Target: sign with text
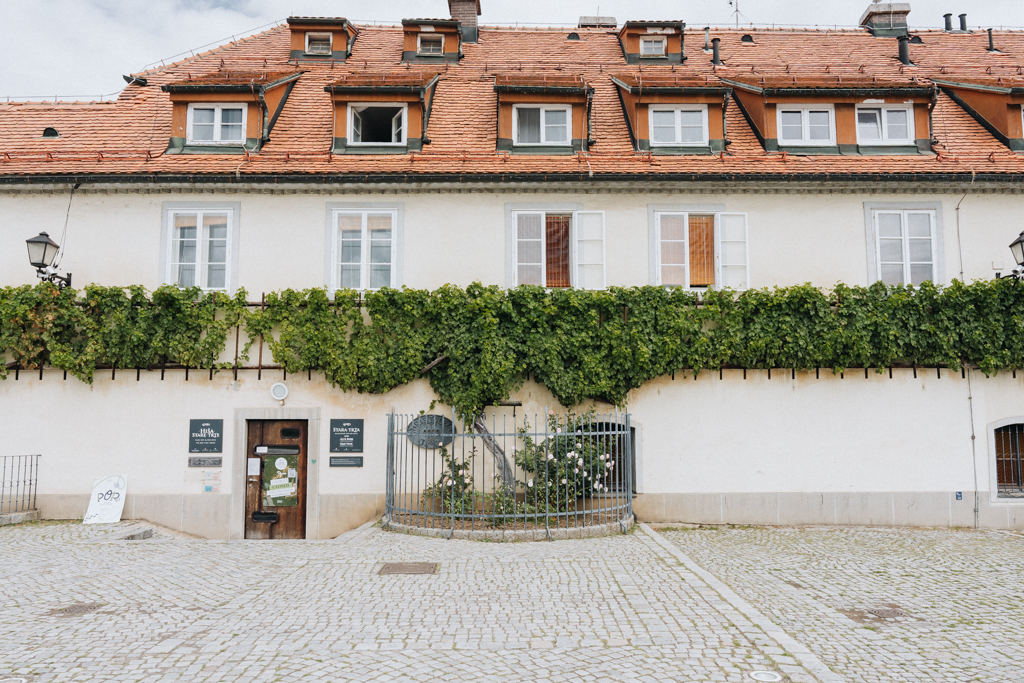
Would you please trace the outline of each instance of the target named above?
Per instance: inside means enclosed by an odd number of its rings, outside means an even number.
[[[270,455],[265,460],[263,471],[263,507],[285,507],[298,505],[297,493],[298,481],[298,455]]]
[[[330,453],[363,453],[363,435],[364,421],[360,419],[331,419],[330,424]]]
[[[222,467],[223,457],[188,457],[188,466],[192,468]]]
[[[189,436],[189,453],[223,453],[223,420],[219,419],[213,420],[205,420],[191,419],[190,423]]]
[[[95,479],[87,511],[83,520],[83,524],[111,524],[120,521],[126,497],[126,475],[114,475]]]
[[[330,456],[330,467],[363,467],[363,456]]]

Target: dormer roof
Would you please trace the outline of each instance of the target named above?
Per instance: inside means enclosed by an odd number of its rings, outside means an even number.
[[[251,92],[254,87],[261,89],[269,89],[292,81],[300,77],[303,72],[297,70],[271,72],[267,71],[221,71],[205,74],[200,74],[193,78],[189,73],[185,79],[165,84],[161,88],[164,92],[173,93],[214,93]]]

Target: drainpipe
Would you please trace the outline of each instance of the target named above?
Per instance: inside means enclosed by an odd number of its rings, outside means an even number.
[[[720,38],[716,38],[711,41],[712,43],[713,59],[712,61],[714,65],[721,65],[722,63],[720,57]]]

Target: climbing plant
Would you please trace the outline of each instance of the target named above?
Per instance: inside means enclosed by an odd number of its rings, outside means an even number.
[[[385,289],[360,295],[355,291],[287,290],[267,295],[262,306],[246,305],[244,290],[235,295],[164,286],[151,293],[140,287],[88,287],[81,291],[43,285],[0,288],[0,379],[12,368],[56,367],[90,383],[97,367],[142,368],[174,363],[196,368],[224,368],[235,360],[232,327],[244,329],[238,358],[247,360],[250,345],[265,341],[273,361],[292,373],[316,370],[340,390],[381,394],[426,375],[439,399],[467,418],[478,415],[484,406],[509,398],[529,377],[545,385],[562,405],[575,406],[593,398],[624,405],[629,392],[660,376],[681,371],[700,372],[724,367],[810,369],[884,368],[900,364],[961,368],[966,362],[989,374],[1024,367],[1024,285],[1008,280],[936,285],[815,288],[809,285],[760,290],[693,292],[655,287],[613,288],[604,291],[550,290],[529,285],[509,290],[476,283],[464,288],[447,285],[434,291]]]

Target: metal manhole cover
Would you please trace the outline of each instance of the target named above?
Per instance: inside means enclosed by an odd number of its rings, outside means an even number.
[[[439,565],[435,563],[412,562],[414,563],[385,563],[379,573],[381,575],[421,575],[434,574]]]
[[[886,608],[874,608],[866,610],[867,612],[879,618],[884,618],[884,619],[905,617],[907,616],[906,612],[898,609]]]
[[[778,673],[766,671],[756,671],[750,673],[749,677],[757,681],[768,682],[778,682],[783,680],[782,676]]]
[[[99,603],[79,603],[66,607],[53,610],[49,613],[50,616],[65,617],[69,617],[80,616],[94,612],[104,606]]]

